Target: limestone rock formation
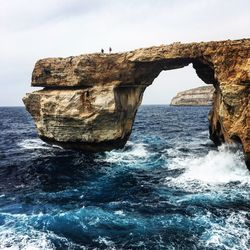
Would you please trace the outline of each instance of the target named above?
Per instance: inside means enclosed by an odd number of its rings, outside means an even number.
[[[204,86],[191,89],[177,93],[177,95],[176,96],[172,98],[170,105],[177,106],[205,106],[212,105],[214,89],[213,85],[207,85],[209,86]]]
[[[185,67],[191,63],[196,71],[197,75],[207,84],[213,84],[215,88],[214,104],[209,116],[210,124],[210,137],[217,145],[223,142],[229,142],[236,141],[241,143],[246,157],[246,163],[250,167],[250,61],[250,39],[241,39],[243,40],[193,43],[185,44],[177,43],[140,49],[123,53],[109,54],[103,54],[97,53],[65,58],[48,58],[40,60],[36,63],[32,76],[32,86],[44,87],[44,89],[26,95],[23,100],[27,109],[31,114],[35,122],[39,135],[44,141],[60,145],[66,148],[80,149],[87,151],[95,151],[108,150],[124,146],[130,134],[137,109],[141,102],[145,88],[150,85],[162,70],[170,70]]]

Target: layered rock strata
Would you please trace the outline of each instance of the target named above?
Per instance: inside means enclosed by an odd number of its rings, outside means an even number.
[[[176,96],[172,98],[170,105],[177,106],[207,106],[212,105],[214,89],[213,85],[207,85],[209,86],[205,86],[194,88],[177,93],[177,95]]]
[[[243,40],[193,43],[185,44],[177,43],[140,49],[123,53],[109,54],[88,54],[65,58],[48,58],[40,60],[36,63],[32,76],[32,86],[45,88],[28,94],[23,98],[26,107],[34,119],[39,135],[44,141],[60,145],[66,148],[80,149],[86,151],[100,151],[123,147],[131,132],[134,119],[142,98],[145,88],[150,85],[162,70],[172,70],[192,64],[198,76],[207,84],[213,84],[215,89],[213,107],[209,115],[210,125],[210,138],[218,145],[223,142],[229,143],[236,141],[242,144],[248,166],[250,166],[250,105],[249,101],[250,93],[250,39],[241,39]]]

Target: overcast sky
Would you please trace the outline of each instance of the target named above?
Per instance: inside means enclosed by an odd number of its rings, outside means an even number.
[[[35,63],[38,59],[48,57],[63,57],[100,51],[101,48],[107,49],[110,45],[114,52],[125,51],[148,46],[166,44],[178,41],[185,42],[231,39],[250,38],[250,0],[244,0],[0,0],[0,106],[8,106],[23,105],[21,99],[25,93],[35,90],[37,88],[30,88],[31,74]],[[201,81],[196,75],[192,67],[188,66],[182,69],[162,72],[150,87],[146,90],[143,101],[144,104],[168,104],[173,95],[178,91],[202,85]]]

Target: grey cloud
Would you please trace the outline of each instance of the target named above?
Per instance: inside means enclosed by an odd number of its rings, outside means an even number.
[[[38,26],[64,20],[71,17],[75,17],[79,15],[85,15],[93,11],[95,11],[100,7],[97,0],[45,0],[32,1],[28,0],[9,0],[3,2],[1,7],[0,24],[0,30],[11,31],[13,32],[22,30],[35,28]]]
[[[250,5],[250,0],[125,0],[5,0],[1,0],[0,12],[0,105],[22,105],[21,99],[24,94],[30,90],[30,77],[35,61],[43,57],[67,56],[98,51],[103,47],[107,48],[112,45],[114,52],[129,50],[137,48],[170,43],[176,41],[186,42],[231,39],[250,37],[250,17],[249,13]],[[154,84],[147,89],[143,101],[145,103],[168,103],[170,99],[177,91],[202,84],[190,66],[183,69],[164,72],[155,80]]]

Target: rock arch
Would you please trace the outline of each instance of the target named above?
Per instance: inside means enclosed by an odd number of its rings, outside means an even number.
[[[207,84],[213,84],[215,88],[214,103],[209,116],[210,126],[210,137],[217,145],[223,142],[233,142],[235,137],[241,142],[246,156],[246,163],[250,168],[250,105],[249,101],[250,93],[250,39],[241,39],[243,40],[193,43],[185,44],[177,43],[140,49],[123,53],[109,54],[103,54],[97,53],[65,58],[50,58],[39,60],[36,64],[32,76],[32,86],[45,88],[42,90],[27,94],[23,99],[26,107],[34,119],[40,138],[47,142],[60,145],[66,148],[80,149],[86,151],[100,151],[123,147],[128,139],[131,131],[136,112],[141,102],[144,90],[149,86],[162,70],[168,70],[180,68],[192,64],[198,76]]]

